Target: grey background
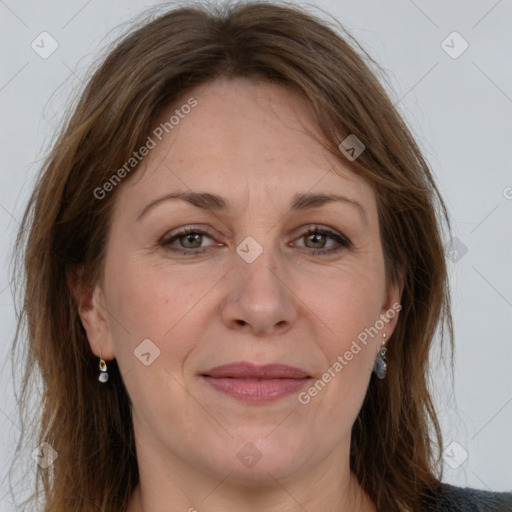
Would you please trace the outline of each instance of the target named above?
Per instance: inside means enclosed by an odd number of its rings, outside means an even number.
[[[409,123],[433,169],[448,206],[456,240],[449,255],[455,326],[456,358],[454,394],[446,367],[436,365],[432,384],[440,414],[445,441],[445,481],[459,485],[496,490],[512,490],[512,443],[510,435],[512,422],[512,229],[512,176],[510,164],[512,155],[512,3],[506,0],[458,1],[395,0],[383,3],[376,0],[327,0],[313,2],[342,22],[387,72],[392,96]],[[142,0],[84,1],[28,1],[0,0],[0,27],[2,43],[0,74],[1,135],[0,216],[0,331],[2,364],[0,405],[1,461],[0,511],[13,510],[6,476],[20,430],[13,395],[11,369],[8,356],[15,327],[15,315],[9,283],[9,263],[14,236],[44,150],[59,124],[67,98],[80,87],[83,74],[105,43],[121,32],[120,25],[156,3]],[[45,30],[59,43],[56,51],[44,60],[30,45]],[[36,470],[30,454],[35,447],[28,443],[19,455],[31,474]],[[12,482],[16,489],[30,490],[30,479],[23,482],[17,474]],[[465,42],[456,35],[448,37],[455,30],[470,46],[459,56]],[[56,370],[67,371],[56,361]]]

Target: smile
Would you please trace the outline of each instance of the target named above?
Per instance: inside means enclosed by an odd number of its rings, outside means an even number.
[[[286,365],[279,364],[257,365],[244,362],[232,363],[214,368],[203,373],[201,377],[209,383],[215,390],[246,402],[260,403],[272,401],[300,391],[307,384],[311,377],[304,370]]]

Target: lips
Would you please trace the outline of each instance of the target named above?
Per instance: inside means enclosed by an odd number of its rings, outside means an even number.
[[[302,369],[282,364],[275,364],[257,365],[245,362],[237,362],[215,367],[201,374],[202,378],[206,380],[212,387],[218,391],[243,401],[258,402],[266,402],[279,399],[298,391],[303,388],[311,377]]]
[[[216,367],[207,371],[203,375],[215,378],[258,379],[300,379],[310,377],[307,373],[301,369],[286,365],[280,364],[275,364],[257,365],[244,362],[239,363],[232,363]]]

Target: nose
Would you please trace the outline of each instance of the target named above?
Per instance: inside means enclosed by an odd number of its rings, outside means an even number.
[[[265,251],[254,261],[249,264],[236,254],[235,268],[228,273],[228,293],[222,304],[221,316],[224,323],[228,328],[261,336],[285,333],[291,328],[297,316],[297,298],[292,291],[293,287],[289,277],[276,265],[269,252]]]

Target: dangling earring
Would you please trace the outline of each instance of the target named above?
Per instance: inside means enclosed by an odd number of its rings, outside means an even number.
[[[379,379],[384,379],[386,375],[387,371],[387,365],[385,356],[387,348],[385,339],[387,334],[384,332],[382,336],[384,340],[374,361],[373,371]]]
[[[100,352],[100,358],[99,365],[100,373],[98,377],[98,380],[102,383],[108,382],[107,381],[109,377],[107,370],[107,366],[105,360],[102,358],[101,353],[101,349]]]

